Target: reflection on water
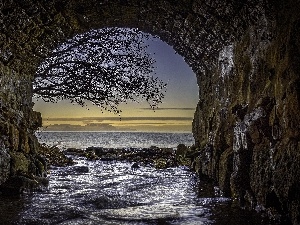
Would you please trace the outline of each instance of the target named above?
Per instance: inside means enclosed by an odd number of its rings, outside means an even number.
[[[51,146],[56,145],[62,149],[67,148],[75,148],[84,149],[92,146],[110,148],[148,148],[152,146],[168,148],[176,148],[179,143],[181,143],[190,146],[194,144],[194,139],[192,133],[164,133],[130,132],[37,132],[37,136],[40,142],[41,143],[45,143]]]
[[[42,192],[29,193],[19,198],[2,198],[0,208],[1,212],[0,221],[4,224],[16,224],[20,225],[29,224],[58,224],[62,225],[85,224],[95,225],[100,224],[130,225],[139,224],[147,225],[172,224],[176,225],[209,224],[263,224],[254,218],[253,214],[243,215],[239,214],[241,210],[234,211],[230,206],[232,201],[226,198],[210,196],[201,196],[203,187],[193,173],[182,167],[160,170],[150,167],[143,167],[132,171],[130,163],[118,162],[107,162],[97,161],[93,162],[77,158],[76,165],[64,168],[56,168],[52,169],[49,188]]]

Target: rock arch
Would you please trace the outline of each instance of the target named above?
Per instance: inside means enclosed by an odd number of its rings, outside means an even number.
[[[299,142],[299,82],[300,28],[299,1],[277,1],[247,0],[243,1],[164,0],[153,1],[143,0],[57,0],[53,1],[15,0],[6,0],[0,3],[0,124],[0,184],[18,173],[24,174],[33,173],[39,176],[38,144],[34,134],[35,129],[41,125],[40,114],[32,111],[32,96],[31,83],[35,69],[40,61],[59,43],[67,38],[90,29],[111,26],[138,27],[142,30],[159,36],[182,55],[195,72],[198,80],[200,98],[193,124],[193,132],[200,155],[195,162],[197,173],[207,175],[216,180],[225,193],[230,193],[239,198],[244,198],[244,193],[248,193],[249,200],[264,206],[271,187],[276,195],[283,211],[295,225],[299,223],[300,199],[290,199],[289,188],[299,186],[300,157]]]

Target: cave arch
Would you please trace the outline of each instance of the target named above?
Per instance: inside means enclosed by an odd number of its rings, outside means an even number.
[[[205,3],[200,1],[193,1],[189,0],[181,1],[173,1],[165,0],[153,2],[149,1],[130,1],[126,0],[110,1],[105,0],[99,1],[94,0],[84,1],[65,1],[59,0],[49,2],[43,1],[34,2],[30,0],[23,0],[21,1],[10,1],[6,4],[3,4],[1,12],[7,25],[3,30],[5,34],[0,37],[6,42],[2,47],[2,58],[6,64],[11,64],[15,61],[28,57],[30,61],[22,67],[23,71],[31,65],[32,68],[36,67],[39,58],[43,58],[59,43],[79,33],[83,33],[93,29],[99,29],[105,27],[121,27],[138,28],[143,31],[154,35],[158,35],[161,39],[173,47],[179,54],[183,56],[196,73],[199,69],[201,60],[217,54],[221,47],[228,43],[233,36],[235,30],[239,28],[239,22],[233,26],[229,22],[240,16],[240,11],[252,11],[245,6],[230,1],[221,3],[218,5]],[[227,13],[220,10],[225,6],[230,9]],[[236,21],[241,21],[244,19],[240,18]],[[8,25],[9,21],[13,26]],[[236,10],[236,6],[240,7]]]
[[[211,83],[213,71],[218,67],[217,59],[222,48],[229,45],[251,24],[259,19],[271,7],[263,1],[240,3],[235,1],[212,1],[212,2],[188,0],[181,1],[177,0],[144,1],[134,0],[119,0],[115,1],[105,0],[91,0],[87,1],[81,0],[63,1],[65,0],[47,1],[20,0],[20,1],[10,0],[1,6],[1,15],[4,21],[2,29],[3,30],[1,52],[0,56],[3,63],[3,71],[8,70],[13,76],[12,80],[17,80],[21,77],[22,82],[12,83],[6,80],[7,86],[22,86],[23,91],[12,93],[11,99],[15,98],[23,105],[32,107],[31,98],[30,83],[34,78],[34,74],[38,65],[56,46],[77,34],[86,32],[92,29],[98,29],[106,27],[122,27],[137,28],[144,32],[159,36],[161,40],[172,46],[177,53],[181,55],[192,69],[196,75],[198,82]],[[209,87],[199,89],[199,96],[204,96]],[[200,135],[195,129],[195,136],[198,140]],[[200,99],[200,104],[205,100]],[[195,123],[198,123],[196,118]]]

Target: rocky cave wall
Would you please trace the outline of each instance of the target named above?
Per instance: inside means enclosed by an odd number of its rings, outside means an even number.
[[[210,1],[196,0],[160,0],[156,1],[138,0],[72,0],[68,1],[62,0],[45,1],[41,0],[7,0],[0,3],[0,125],[0,184],[7,183],[11,177],[20,176],[42,175],[44,169],[43,160],[38,153],[38,144],[33,132],[41,125],[41,115],[32,110],[32,93],[31,82],[34,77],[34,72],[40,61],[47,57],[55,46],[78,33],[109,26],[130,27],[137,27],[146,32],[157,35],[173,47],[182,56],[195,72],[198,80],[200,100],[195,113],[193,125],[193,132],[200,154],[193,163],[194,167],[201,176],[205,175],[215,180],[225,194],[234,196],[242,203],[249,200],[253,205],[276,211],[291,219],[294,224],[299,224],[299,159],[299,40],[299,5],[299,1],[281,1],[247,0],[243,1],[215,0]]]
[[[274,218],[277,213],[281,214],[281,222],[291,220],[293,224],[300,224],[300,115],[300,24],[299,3],[295,2],[291,4],[282,2],[275,6],[276,14],[271,18],[261,16],[256,24],[247,28],[244,33],[235,41],[221,50],[215,68],[199,77],[200,99],[193,124],[193,132],[201,153],[194,162],[194,167],[201,176],[205,175],[215,180],[225,195],[234,197],[239,200],[242,205],[248,203],[253,207],[267,210]]]
[[[0,92],[0,172],[0,184],[7,182],[7,185],[1,189],[2,192],[16,190],[22,187],[29,182],[21,182],[18,184],[12,180],[22,178],[27,179],[26,176],[37,176],[44,177],[46,170],[42,160],[40,160],[38,153],[38,142],[34,134],[35,130],[42,125],[40,113],[32,111],[33,104],[31,99],[32,93],[32,89],[30,81],[26,76],[18,74],[15,70],[2,63],[0,65],[0,83],[1,87]]]

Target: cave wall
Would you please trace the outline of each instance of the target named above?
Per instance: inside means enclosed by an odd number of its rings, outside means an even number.
[[[282,2],[275,6],[276,13],[270,19],[262,15],[256,24],[247,28],[244,33],[235,41],[221,50],[214,70],[208,71],[205,76],[199,77],[200,99],[193,124],[193,132],[201,154],[194,162],[195,168],[199,174],[209,176],[218,184],[225,195],[234,197],[243,205],[248,203],[257,209],[267,209],[269,215],[276,217],[277,213],[281,214],[281,222],[292,220],[293,224],[300,224],[300,135],[300,24],[299,3],[288,4]]]
[[[37,0],[7,0],[0,3],[0,151],[0,184],[8,183],[10,177],[21,175],[42,175],[42,160],[38,153],[38,144],[33,132],[41,125],[41,115],[32,110],[32,93],[31,82],[38,64],[59,44],[78,33],[109,26],[134,27],[158,36],[174,48],[191,66],[197,77],[199,88],[199,102],[196,109],[193,125],[193,132],[200,155],[194,162],[195,168],[200,175],[205,175],[215,180],[224,193],[240,200],[241,204],[246,201],[251,202],[256,206],[276,211],[290,218],[294,224],[299,224],[299,157],[299,39],[299,5],[299,1],[283,1],[247,0],[243,1],[217,0],[208,1],[200,0],[159,0],[155,1],[139,0],[55,0],[51,1]]]
[[[42,164],[38,158],[38,147],[39,145],[34,133],[37,128],[41,126],[42,122],[40,113],[32,111],[33,104],[31,99],[32,95],[32,89],[30,81],[22,74],[18,74],[16,71],[1,63],[0,66],[0,83],[1,87],[0,92],[0,134],[0,178],[1,192],[10,191],[18,191],[26,183],[22,182],[18,184],[11,183],[11,178],[26,176],[39,176],[41,177],[45,175],[46,169],[44,166],[40,167]]]

